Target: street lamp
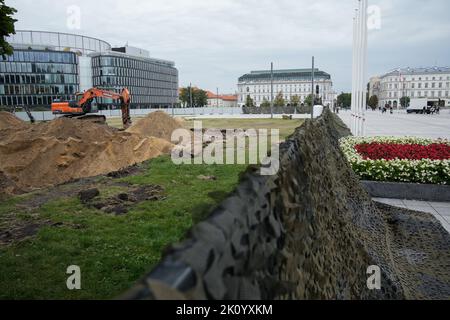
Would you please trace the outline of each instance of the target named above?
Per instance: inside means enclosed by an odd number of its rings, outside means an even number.
[[[315,65],[315,58],[313,55],[312,60],[312,89],[312,95],[311,104],[312,108],[311,113],[311,119],[314,119],[314,112],[315,94],[314,81],[315,73],[315,69],[314,71]]]
[[[272,120],[274,116],[273,111],[273,106],[274,102],[273,87],[274,80],[273,79],[273,61],[271,64],[271,101],[270,108],[271,114],[271,118]]]

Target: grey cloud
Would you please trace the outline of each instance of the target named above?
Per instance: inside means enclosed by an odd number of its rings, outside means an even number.
[[[239,76],[253,69],[265,69],[273,60],[277,68],[292,68],[309,67],[312,54],[317,57],[318,67],[332,74],[337,91],[349,91],[351,86],[351,63],[352,19],[355,0],[244,0],[95,0],[7,0],[6,2],[19,10],[17,28],[79,33],[100,38],[117,45],[129,44],[149,49],[152,56],[176,61],[180,73],[180,86],[190,82],[213,91],[217,86],[224,92],[236,91],[236,83]],[[379,74],[399,66],[419,66],[436,64],[449,65],[450,37],[450,26],[448,19],[450,4],[448,0],[374,0],[369,3],[381,8],[382,29],[369,32],[369,74]],[[66,10],[69,5],[78,5],[82,11],[82,30],[68,30],[66,24]]]

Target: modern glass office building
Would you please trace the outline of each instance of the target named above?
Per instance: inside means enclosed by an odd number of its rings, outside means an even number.
[[[0,106],[12,107],[26,105],[31,108],[40,107],[49,107],[54,99],[74,100],[76,93],[84,91],[94,86],[106,89],[119,91],[126,86],[132,94],[132,107],[162,107],[169,106],[177,101],[178,73],[173,62],[151,58],[146,50],[131,47],[113,48],[109,43],[95,38],[77,35],[61,33],[32,31],[17,31],[16,34],[6,39],[14,48],[14,54],[4,59],[0,56]],[[100,106],[106,107],[114,103],[103,99],[98,101]]]
[[[71,52],[55,52],[36,50],[15,50],[13,55],[3,59],[0,55],[0,103],[4,106],[19,106],[23,105],[34,106],[49,106],[54,99],[60,99],[73,100],[75,93],[79,91],[79,86],[77,62],[77,57],[75,53]]]
[[[92,54],[93,82],[93,86],[119,92],[125,87],[129,88],[131,95],[131,104],[134,108],[157,107],[168,107],[177,102],[178,78],[178,71],[175,67],[173,62],[145,57],[132,56],[128,54],[112,51],[112,52]],[[106,102],[103,100],[98,102],[100,106]]]

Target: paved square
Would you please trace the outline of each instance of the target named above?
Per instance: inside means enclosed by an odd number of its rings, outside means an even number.
[[[411,136],[436,139],[439,138],[443,138],[450,139],[450,110],[442,110],[439,115],[426,115],[408,114],[404,111],[395,111],[392,115],[389,113],[383,114],[379,111],[366,111],[366,136]],[[341,111],[340,114],[341,119],[345,122],[348,127],[351,127],[351,111]]]
[[[375,198],[372,200],[382,203],[393,206],[432,214],[442,225],[450,234],[450,203],[427,202],[396,199],[391,199]]]

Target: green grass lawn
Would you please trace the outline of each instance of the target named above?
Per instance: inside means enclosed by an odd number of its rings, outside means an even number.
[[[147,169],[141,174],[121,179],[123,181],[138,185],[153,184],[162,185],[165,189],[167,199],[162,201],[140,203],[124,216],[113,216],[94,209],[89,209],[80,202],[76,196],[49,202],[35,212],[21,211],[21,203],[27,200],[30,196],[14,198],[0,204],[0,217],[3,221],[13,213],[16,219],[32,220],[42,219],[65,223],[70,226],[42,228],[36,236],[24,241],[7,246],[0,246],[0,299],[104,299],[113,298],[127,290],[160,260],[162,250],[168,245],[182,239],[186,232],[193,224],[203,219],[209,210],[224,199],[234,188],[238,181],[239,173],[244,170],[244,166],[174,166],[169,157],[162,157],[146,163]],[[81,266],[82,280],[82,291],[69,291],[66,287],[66,268],[71,265]],[[218,181],[206,181],[198,179],[198,175],[214,175]],[[78,225],[82,228],[74,228],[69,225]]]
[[[202,121],[203,128],[226,129],[266,129],[280,129],[280,138],[283,140],[294,132],[294,130],[300,126],[305,120],[299,119],[289,120],[275,119],[236,119],[200,119],[195,121]],[[122,128],[122,120],[118,118],[112,118],[107,121],[109,125],[118,128]],[[187,128],[193,128],[194,124],[194,120],[187,120],[185,126]],[[132,118],[133,123],[142,118]]]

